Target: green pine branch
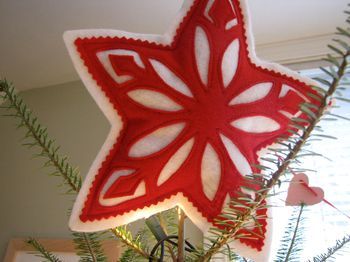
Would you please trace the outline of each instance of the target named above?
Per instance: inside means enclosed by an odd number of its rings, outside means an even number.
[[[291,261],[300,261],[299,254],[301,250],[300,247],[302,243],[301,243],[303,239],[302,234],[303,229],[302,224],[303,221],[302,216],[305,210],[304,205],[300,207],[295,207],[287,225],[286,230],[282,239],[280,242],[280,247],[277,253],[277,257],[275,261],[282,261],[286,262]]]
[[[267,198],[274,194],[270,193],[275,186],[281,184],[280,178],[294,169],[290,165],[294,163],[300,164],[300,157],[311,156],[315,154],[309,153],[303,156],[302,154],[304,147],[308,145],[310,139],[318,140],[328,138],[333,139],[333,137],[323,134],[321,129],[318,125],[324,115],[328,117],[330,113],[328,112],[329,103],[333,97],[337,97],[338,89],[341,86],[348,86],[350,83],[342,79],[349,73],[348,68],[350,56],[350,47],[347,43],[350,38],[350,29],[337,28],[337,34],[347,41],[336,39],[334,41],[338,46],[332,46],[331,51],[338,50],[337,54],[341,57],[338,59],[330,55],[326,58],[331,61],[332,65],[329,69],[321,68],[332,81],[318,79],[321,85],[325,85],[327,89],[314,86],[313,88],[318,94],[312,94],[315,100],[319,102],[320,106],[310,103],[303,103],[300,108],[306,117],[306,119],[296,118],[292,120],[292,125],[289,131],[292,136],[288,138],[283,137],[279,139],[278,143],[286,149],[277,151],[271,150],[270,154],[262,160],[276,167],[275,171],[261,178],[261,174],[253,175],[249,181],[262,186],[262,190],[255,192],[256,196],[254,200],[247,198],[247,203],[243,205],[242,201],[237,201],[237,205],[230,205],[228,209],[224,211],[222,217],[228,219],[216,223],[221,223],[224,229],[213,229],[217,234],[217,238],[211,241],[212,243],[205,253],[199,257],[199,261],[204,262],[210,260],[213,255],[219,252],[229,241],[245,238],[248,236],[240,233],[251,219],[255,219],[254,215],[256,211],[261,208]],[[336,119],[343,119],[343,117],[332,115]],[[268,167],[261,166],[266,170]],[[350,24],[349,18],[346,22]],[[280,158],[284,159],[281,162]]]
[[[18,121],[17,127],[25,129],[26,133],[23,139],[23,145],[29,148],[35,148],[39,149],[39,153],[35,155],[35,156],[47,159],[43,167],[50,167],[54,169],[51,175],[62,177],[64,184],[68,185],[69,189],[66,193],[78,193],[82,183],[81,177],[77,168],[73,168],[68,162],[68,157],[62,157],[59,153],[59,147],[55,145],[55,141],[48,136],[47,128],[43,127],[38,121],[38,119],[34,116],[32,112],[18,95],[16,94],[14,86],[6,81],[0,79],[0,92],[5,103],[2,107],[8,112],[7,116],[15,117]]]
[[[150,223],[146,223],[147,227],[141,229],[134,238],[131,232],[125,227],[120,227],[114,230],[114,235],[129,247],[122,253],[121,261],[143,261],[150,257],[149,250],[151,249],[148,247],[155,245],[159,239],[159,237],[163,237],[162,234],[152,233],[154,229],[157,233],[157,228],[153,228]],[[167,236],[172,235],[178,235],[178,221],[177,217],[178,215],[177,208],[174,208],[160,213],[152,217],[157,220],[156,227],[159,226],[162,232],[164,232]],[[171,261],[178,261],[176,254],[176,247],[166,241],[165,246],[166,250],[164,258]],[[190,257],[186,257],[186,261],[190,261]]]
[[[35,148],[39,149],[39,153],[34,156],[45,158],[46,160],[44,167],[48,168],[50,167],[54,169],[54,172],[50,173],[50,175],[63,177],[63,184],[68,187],[67,193],[73,193],[77,194],[81,188],[82,180],[78,169],[71,166],[68,162],[68,157],[62,157],[59,153],[59,147],[55,145],[54,140],[49,138],[47,129],[40,124],[37,119],[18,94],[16,94],[14,86],[5,80],[0,79],[0,98],[6,103],[0,107],[7,112],[6,116],[12,117],[18,120],[17,128],[23,128],[26,132],[22,144],[30,149]],[[104,255],[100,245],[98,242],[98,234],[73,233],[75,243],[77,244],[78,253],[82,255],[84,259],[83,261],[107,261],[103,259]],[[129,239],[127,243],[132,249],[138,245]],[[126,238],[126,236],[122,234],[120,236],[121,239]]]
[[[329,248],[327,252],[323,254],[317,256],[312,259],[314,260],[310,260],[307,262],[325,262],[330,260],[328,259],[332,259],[337,252],[341,251],[344,247],[348,247],[348,245],[350,242],[350,235],[346,236],[341,240],[338,240],[335,245],[334,247]]]
[[[129,247],[129,248],[126,255],[131,255],[138,258],[140,256],[144,258],[149,259],[150,255],[147,251],[147,247],[143,237],[146,233],[144,231],[136,236],[136,238],[134,238],[132,234],[127,228],[127,226],[121,226],[123,227],[118,227],[110,230],[114,236],[127,246]],[[135,253],[137,254],[133,254],[133,252]]]
[[[61,260],[50,252],[46,250],[44,246],[40,244],[37,240],[33,238],[29,238],[26,242],[27,244],[31,246],[36,250],[35,255],[38,257],[45,259],[44,261],[55,262],[62,262]]]
[[[80,261],[83,262],[103,262],[107,261],[107,257],[105,255],[102,247],[100,238],[100,234],[94,233],[72,233],[74,242],[76,247],[76,254],[80,257]]]

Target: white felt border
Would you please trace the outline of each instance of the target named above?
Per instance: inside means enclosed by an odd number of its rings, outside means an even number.
[[[89,193],[90,188],[99,169],[101,164],[105,159],[109,153],[118,137],[123,125],[121,118],[117,113],[113,106],[100,88],[96,84],[80,57],[74,43],[77,38],[102,37],[108,36],[113,37],[126,37],[130,39],[141,40],[164,45],[169,45],[174,37],[176,33],[177,28],[192,5],[195,0],[186,0],[177,17],[167,33],[163,35],[152,35],[138,34],[115,30],[80,30],[68,31],[64,33],[64,40],[75,67],[81,78],[91,95],[107,118],[111,125],[111,129],[104,143],[92,165],[86,177],[81,190],[75,202],[70,219],[69,224],[70,228],[75,231],[92,232],[112,228],[119,225],[126,224],[171,208],[179,205],[194,223],[203,231],[207,231],[210,225],[207,221],[189,201],[180,193],[153,206],[147,207],[142,210],[131,211],[120,216],[112,218],[86,222],[81,222],[79,216]],[[262,61],[256,56],[253,36],[249,19],[249,12],[246,0],[241,0],[241,6],[244,18],[249,55],[252,62],[258,66],[293,78],[310,85],[315,85],[315,82],[279,65]],[[266,241],[263,250],[257,254],[256,250],[237,242],[233,243],[233,247],[241,254],[252,259],[259,261],[267,261],[270,247],[272,233],[272,219],[268,220]]]

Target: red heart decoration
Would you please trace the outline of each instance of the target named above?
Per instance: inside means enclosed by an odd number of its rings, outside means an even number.
[[[309,180],[307,175],[302,173],[295,175],[290,184],[286,201],[286,205],[289,206],[299,206],[303,204],[306,205],[314,205],[319,203],[323,201],[324,199],[324,192],[321,188],[317,187],[309,187]]]

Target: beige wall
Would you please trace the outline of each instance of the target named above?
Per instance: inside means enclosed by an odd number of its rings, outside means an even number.
[[[16,121],[12,118],[0,117],[0,183],[1,187],[0,194],[0,261],[3,256],[9,239],[15,237],[26,237],[31,236],[43,238],[66,238],[70,236],[67,224],[67,209],[73,204],[73,198],[62,194],[63,189],[57,187],[61,179],[47,176],[48,170],[41,168],[42,160],[32,158],[33,151],[20,146],[20,140],[23,134],[23,130],[16,130],[15,125]],[[109,130],[109,124],[80,81],[66,84],[27,91],[21,94],[25,101],[38,117],[40,122],[48,128],[50,136],[57,140],[57,144],[61,146],[61,153],[70,156],[71,164],[80,168],[82,174],[85,174],[103,142]],[[197,243],[201,236],[192,228],[188,233],[195,237]]]

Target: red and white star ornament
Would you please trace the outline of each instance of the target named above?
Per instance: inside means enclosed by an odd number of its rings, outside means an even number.
[[[310,81],[280,66],[260,61],[255,55],[245,1],[236,0],[186,0],[174,24],[165,35],[145,35],[113,30],[82,30],[65,32],[64,38],[74,64],[83,82],[111,124],[111,129],[106,140],[88,173],[73,209],[70,224],[71,230],[88,232],[102,230],[129,223],[179,205],[194,223],[205,232],[211,226],[231,197],[244,193],[254,197],[250,190],[242,188],[246,185],[245,176],[258,171],[251,165],[258,162],[260,152],[282,135],[287,135],[288,124],[293,116],[300,116],[299,104],[308,100],[306,93],[311,92]],[[261,261],[268,255],[269,246],[270,220],[260,219],[261,228],[252,226],[244,232],[255,236],[233,243],[240,254]],[[269,210],[259,210],[260,214],[267,214]]]

